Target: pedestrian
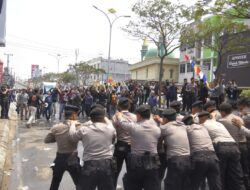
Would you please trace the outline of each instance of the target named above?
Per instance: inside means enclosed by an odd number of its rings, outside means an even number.
[[[158,100],[157,102],[157,97],[155,93],[155,92],[152,91],[150,96],[148,100],[148,104],[150,107],[151,113],[155,114],[156,112],[157,104]]]
[[[65,90],[58,89],[59,95],[59,120],[62,120],[62,118],[65,108],[66,103],[67,105],[68,99],[68,91],[67,89]]]
[[[109,102],[109,114],[108,112],[109,118],[112,118],[113,116],[116,112],[116,108],[118,100],[118,98],[116,94],[116,91],[114,90],[113,89],[111,95],[110,93]]]
[[[181,90],[182,103],[183,107],[182,105],[182,110],[183,112],[187,111],[191,111],[189,110],[187,110],[189,98],[189,93],[188,95],[187,87],[188,83],[186,77],[184,80],[184,83]]]
[[[39,94],[38,89],[34,89],[33,93],[31,93],[28,101],[28,105],[30,113],[30,116],[27,123],[27,127],[30,128],[32,123],[33,124],[36,123],[36,115],[37,109],[39,105],[39,102],[43,102],[42,101],[40,98]]]
[[[183,121],[187,127],[187,132],[190,146],[191,156],[191,162],[192,170],[190,176],[190,190],[199,190],[201,184],[207,177],[208,185],[210,190],[222,190],[221,181],[220,170],[219,165],[219,161],[214,149],[212,141],[206,128],[198,124],[195,124],[191,115],[183,117]]]
[[[124,160],[126,164],[126,167],[128,167],[128,163],[127,159],[128,155],[131,151],[131,138],[130,134],[128,130],[121,127],[116,119],[115,115],[113,118],[113,124],[116,130],[117,136],[117,141],[115,145],[114,156],[115,159],[117,163],[117,169],[115,172],[114,182],[115,188],[117,185],[117,181],[123,165]],[[119,100],[118,105],[118,110],[123,113],[123,119],[128,120],[128,121],[131,120],[135,122],[136,122],[136,116],[128,111],[130,106],[130,102],[128,98],[123,97]]]
[[[240,154],[241,152],[240,160],[243,171],[244,183],[247,190],[250,190],[249,173],[248,156],[248,152],[246,138],[245,134],[240,131],[235,125],[232,121],[235,119],[241,121],[241,123],[244,123],[242,119],[239,117],[233,114],[232,113],[232,107],[230,104],[226,103],[222,103],[219,108],[222,117],[223,118],[218,121],[223,124],[239,146]]]
[[[202,101],[204,105],[206,103],[208,96],[208,89],[206,84],[204,84],[204,80],[202,79],[201,79],[199,84],[198,95],[198,100]]]
[[[191,82],[187,84],[186,90],[188,94],[188,98],[187,111],[190,111],[193,103],[195,102],[197,98],[197,94],[198,88],[193,77],[190,80]]]
[[[9,115],[8,117],[9,111],[9,98],[10,94],[9,93],[9,89],[8,89],[4,86],[2,86],[0,91],[0,95],[1,111],[1,119],[9,119]]]
[[[182,122],[176,121],[176,111],[173,109],[167,109],[162,112],[162,120],[156,119],[161,122],[161,139],[159,140],[159,144],[165,143],[166,149],[166,156],[168,169],[167,174],[164,181],[165,186],[164,187],[165,190],[185,190],[189,185],[190,163],[190,150],[186,126]],[[164,173],[163,176],[164,178]]]
[[[52,116],[55,117],[56,113],[56,103],[58,102],[58,98],[59,94],[58,88],[54,88],[50,90],[52,98]]]
[[[90,109],[93,104],[93,98],[89,90],[88,92],[87,90],[86,95],[84,98],[84,106],[85,112],[87,117],[89,117],[90,111]]]
[[[25,89],[24,88],[18,96],[17,99],[17,103],[19,106],[20,116],[20,118],[22,121],[24,116],[25,120],[28,120],[28,102],[29,98],[28,94],[27,94]]]
[[[54,165],[52,167],[53,171],[53,175],[52,180],[50,187],[50,190],[58,190],[61,181],[64,173],[66,171],[68,171],[75,185],[76,186],[78,182],[78,178],[80,170],[80,161],[78,157],[77,148],[77,144],[79,143],[72,141],[72,140],[69,135],[70,123],[71,125],[70,121],[76,121],[77,119],[77,113],[79,110],[79,108],[75,106],[70,105],[66,105],[68,106],[65,106],[65,121],[66,122],[57,124],[52,127],[50,132],[46,137],[44,141],[46,143],[52,143],[56,142],[57,144],[57,152],[56,157],[54,161]]]
[[[50,91],[48,91],[44,101],[45,103],[45,111],[44,109],[46,119],[48,120],[46,121],[49,121],[52,115],[52,109],[53,99],[52,95]]]
[[[70,128],[70,135],[72,139],[76,142],[81,141],[84,149],[83,156],[83,165],[77,186],[76,190],[94,190],[97,188],[100,190],[115,190],[113,179],[114,163],[112,157],[112,145],[115,141],[116,137],[116,133],[114,128],[111,122],[107,118],[105,121],[105,111],[103,107],[95,107],[91,110],[90,115],[91,123],[88,124],[88,126],[82,125],[80,129],[76,130],[74,121]]]
[[[217,155],[219,159],[220,170],[221,176],[222,186],[222,190],[243,190],[245,189],[243,177],[243,173],[240,161],[240,152],[237,144],[225,127],[225,126],[215,120],[210,118],[210,113],[206,111],[204,111],[198,114],[199,118],[200,124],[206,128],[211,138]]]

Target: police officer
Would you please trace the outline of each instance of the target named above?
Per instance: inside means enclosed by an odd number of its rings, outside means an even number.
[[[232,121],[235,119],[240,120],[243,124],[243,120],[239,117],[233,114],[232,113],[232,107],[230,104],[226,103],[222,103],[219,107],[220,112],[222,117],[223,118],[218,121],[224,125],[232,137],[233,137],[237,144],[238,144],[241,155],[240,160],[242,166],[244,177],[244,182],[246,189],[250,189],[249,176],[248,156],[248,152],[247,147],[246,138],[245,134],[240,131],[240,129],[238,129]]]
[[[211,118],[210,113],[206,111],[202,111],[204,112],[199,113],[199,120],[201,125],[205,127],[208,131],[211,138],[217,155],[220,161],[219,163],[220,167],[221,176],[222,184],[222,189],[225,190],[233,190],[237,189],[240,190],[244,190],[245,188],[243,178],[243,173],[242,168],[240,162],[240,152],[238,147],[235,141],[229,133],[225,127],[225,126]]]
[[[80,174],[79,178],[79,182],[76,189],[79,190],[94,190],[97,188],[100,190],[115,190],[113,179],[113,168],[112,151],[112,145],[116,138],[116,133],[114,128],[112,124],[109,120],[105,120],[105,109],[97,106],[90,111],[90,115],[91,123],[90,122],[86,125],[82,125],[80,129],[76,130],[74,121],[70,128],[70,135],[72,139],[76,142],[81,140],[84,149],[83,156],[83,167]]]
[[[125,129],[119,126],[119,124],[117,121],[115,115],[113,118],[113,124],[116,130],[117,134],[117,143],[115,144],[114,157],[116,159],[117,165],[117,169],[115,173],[114,182],[116,188],[117,184],[117,180],[120,172],[121,171],[124,160],[125,160],[127,167],[127,156],[131,151],[131,138],[128,130]],[[136,122],[136,116],[128,111],[130,107],[130,102],[128,98],[123,97],[119,100],[118,105],[118,110],[123,113],[123,119]]]
[[[243,120],[244,122],[244,126],[249,129],[250,129],[250,100],[247,98],[243,98],[239,100],[237,104],[238,108],[240,112],[240,116]],[[248,156],[248,162],[250,168],[250,137],[247,137]]]
[[[76,120],[77,118],[77,112],[79,111],[78,107],[67,105],[65,108],[65,117],[66,121],[64,123],[60,123],[56,125],[55,125],[51,128],[51,132],[47,135],[44,141],[46,143],[50,143],[57,142],[57,152],[56,157],[54,161],[53,172],[53,176],[50,188],[50,190],[58,190],[61,181],[64,173],[66,171],[68,171],[71,176],[73,180],[75,185],[77,185],[80,166],[79,159],[77,155],[77,142],[73,142],[70,138],[69,133],[70,124],[70,120]]]
[[[159,160],[157,152],[157,145],[160,135],[160,129],[154,121],[150,119],[151,115],[150,108],[148,105],[141,105],[136,111],[137,122],[129,121],[123,118],[123,113],[119,112],[116,115],[116,119],[118,120],[119,126],[129,131],[131,135],[131,153],[128,157],[128,169],[127,173],[124,178],[124,186],[125,190],[160,190],[160,182],[158,172],[159,164]]]
[[[203,108],[203,102],[201,101],[197,101],[192,104],[192,108],[191,111],[194,122],[195,123],[199,124],[197,123],[199,123],[199,119],[198,116],[199,112],[201,112]]]
[[[219,111],[217,110],[216,106],[216,102],[212,100],[204,104],[204,107],[203,107],[206,112],[207,110],[210,114],[211,118],[217,121],[220,119],[221,119],[221,115]]]
[[[186,190],[188,183],[188,177],[190,170],[190,150],[188,138],[187,133],[186,126],[181,122],[176,121],[176,111],[173,109],[168,109],[163,111],[162,116],[162,125],[160,126],[162,135],[160,142],[160,144],[163,139],[167,149],[167,156],[166,154],[168,169],[166,177],[164,181],[165,185],[165,190]]]
[[[170,107],[176,111],[176,121],[177,121],[181,122],[184,117],[180,112],[181,106],[181,102],[174,100],[176,101],[172,101],[170,104]]]
[[[192,167],[192,171],[190,177],[190,190],[199,190],[200,185],[206,177],[207,178],[209,187],[210,190],[221,190],[222,188],[221,184],[220,171],[218,160],[213,146],[212,141],[206,128],[198,124],[195,124],[192,116],[185,116],[183,121],[187,126],[187,131],[190,147],[191,153]]]

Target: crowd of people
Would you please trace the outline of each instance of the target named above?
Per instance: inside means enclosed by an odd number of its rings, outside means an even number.
[[[70,88],[59,86],[46,92],[42,89],[23,89],[14,93],[5,89],[1,89],[0,97],[2,110],[6,110],[2,100],[8,96],[8,105],[12,98],[17,100],[17,111],[20,115],[20,120],[26,120],[28,128],[38,119],[42,117],[49,121],[57,117],[62,121],[53,126],[45,139],[45,143],[57,143],[57,154],[52,166],[53,174],[50,190],[58,190],[64,171],[69,171],[77,190],[116,190],[117,182],[124,161],[126,165],[126,173],[123,177],[123,185],[125,190],[160,190],[162,181],[164,180],[164,190],[193,190],[206,189],[206,185],[211,190],[250,190],[250,178],[249,174],[250,166],[250,100],[246,98],[239,98],[239,91],[234,81],[230,81],[226,85],[223,80],[216,80],[208,86],[202,81],[196,81],[192,77],[189,83],[185,78],[183,86],[179,87],[173,82],[166,82],[160,86],[156,83],[142,83],[131,81],[125,85],[118,83],[114,86],[102,85],[98,87],[92,86],[86,88],[74,87]],[[79,140],[84,151],[82,157],[83,165],[80,164],[77,148]],[[162,106],[159,109],[159,87],[163,95]],[[8,113],[2,116],[8,118]]]

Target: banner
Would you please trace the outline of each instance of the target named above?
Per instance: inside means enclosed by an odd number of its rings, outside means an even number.
[[[31,78],[35,78],[40,76],[40,74],[39,65],[31,65]]]
[[[0,0],[0,47],[5,47],[5,44],[6,40],[5,42],[6,28],[6,0]]]
[[[3,63],[0,59],[0,83],[2,83],[3,79]]]

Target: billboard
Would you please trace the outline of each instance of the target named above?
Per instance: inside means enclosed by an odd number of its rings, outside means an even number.
[[[5,42],[6,26],[6,0],[0,0],[0,47],[4,47],[5,46]]]
[[[237,85],[242,88],[249,88],[250,86],[249,74],[250,72],[250,31],[245,31],[247,32],[243,32],[231,35],[226,35],[221,37],[221,43],[223,43],[224,47],[230,47],[219,58],[221,60],[219,64],[215,73],[217,76],[221,76],[227,81],[231,80],[235,80]]]
[[[40,74],[39,65],[33,65],[35,64],[31,65],[31,78],[35,78],[40,76]]]
[[[3,63],[0,59],[0,83],[4,82],[3,81]]]

